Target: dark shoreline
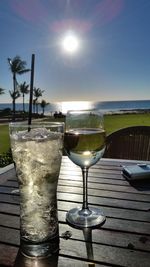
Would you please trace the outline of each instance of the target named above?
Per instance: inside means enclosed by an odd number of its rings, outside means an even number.
[[[105,114],[110,115],[120,115],[127,114],[125,115],[130,114],[150,114],[150,109],[128,109],[124,110],[113,110],[115,111],[111,110],[112,111],[105,110],[107,111],[103,113]],[[0,115],[0,124],[7,123],[13,122],[12,121],[12,117],[10,116],[7,117],[3,116]],[[40,115],[39,116],[35,116],[34,119],[39,119],[52,117],[50,115],[46,115],[45,113],[44,117]],[[16,121],[16,122],[19,121],[23,121],[27,120],[27,117],[25,118],[17,116]]]

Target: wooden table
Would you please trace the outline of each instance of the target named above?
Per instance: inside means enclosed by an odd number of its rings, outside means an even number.
[[[29,259],[24,257],[18,252],[19,246],[19,199],[18,195],[15,191],[18,187],[14,169],[11,170],[0,176],[1,185],[0,186],[0,266],[35,266],[41,267],[49,266],[53,267],[88,266],[99,266],[104,267],[108,266],[145,267],[150,267],[150,183],[130,185],[121,174],[122,164],[133,164],[132,161],[125,162],[101,159],[101,161],[91,168],[89,175],[89,205],[100,207],[104,212],[107,218],[105,223],[101,228],[92,230],[86,228],[84,231],[72,228],[65,221],[66,211],[76,206],[80,206],[82,202],[82,180],[80,168],[74,165],[68,158],[64,157],[62,163],[59,181],[58,192],[59,225],[60,233],[60,249],[59,254],[52,258],[38,261]]]

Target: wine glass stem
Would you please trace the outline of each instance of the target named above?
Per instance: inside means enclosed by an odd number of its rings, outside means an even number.
[[[82,210],[87,210],[88,208],[88,185],[87,187],[88,179],[88,168],[84,167],[85,168],[82,168],[83,183],[83,199]]]

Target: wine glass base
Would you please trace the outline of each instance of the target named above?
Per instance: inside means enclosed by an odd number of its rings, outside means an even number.
[[[83,227],[97,228],[98,226],[102,226],[105,222],[106,218],[101,210],[97,208],[92,208],[85,210],[80,209],[82,208],[74,208],[67,212],[66,216],[66,220],[68,223],[70,225],[76,228],[85,228]]]

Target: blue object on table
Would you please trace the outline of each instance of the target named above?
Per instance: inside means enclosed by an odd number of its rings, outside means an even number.
[[[122,166],[123,168],[122,173],[125,178],[130,181],[135,180],[150,179],[150,165],[146,164],[138,164],[134,165]]]

